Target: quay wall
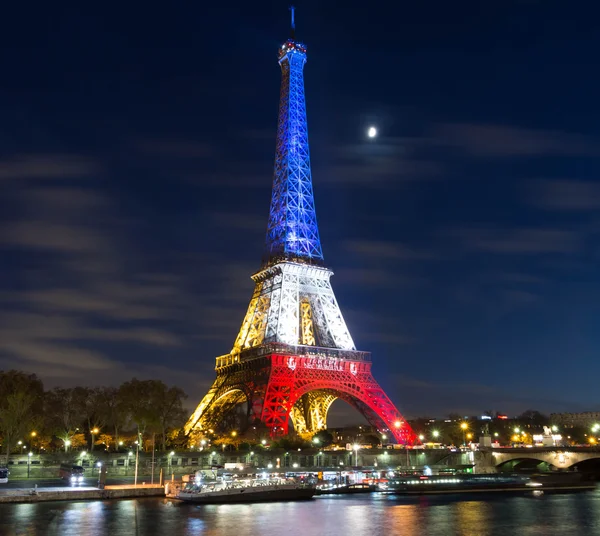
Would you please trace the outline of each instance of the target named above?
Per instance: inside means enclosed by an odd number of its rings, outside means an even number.
[[[97,500],[165,496],[165,491],[163,486],[146,486],[144,487],[108,487],[105,489],[76,489],[54,488],[41,488],[36,490],[30,489],[15,489],[3,490],[0,494],[0,504],[5,503],[33,503],[51,501]]]

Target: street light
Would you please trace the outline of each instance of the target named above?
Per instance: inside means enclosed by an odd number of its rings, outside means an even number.
[[[31,477],[30,476],[30,468],[31,458],[33,454],[31,451],[28,454],[27,474],[27,478]]]
[[[94,446],[94,436],[98,434],[99,433],[99,429],[96,427],[94,427],[91,431],[90,429],[91,437],[91,450],[93,450]]]
[[[434,438],[438,438],[439,436],[439,431],[437,430],[433,430],[432,434]]]
[[[463,446],[465,446],[466,445],[465,432],[468,428],[468,424],[466,422],[462,422],[460,425],[461,430],[462,428],[463,434]]]
[[[358,444],[354,444],[353,447],[353,449],[355,453],[355,466],[358,466],[358,452],[359,448],[360,448]]]

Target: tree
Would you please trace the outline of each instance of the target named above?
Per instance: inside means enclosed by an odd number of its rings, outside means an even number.
[[[165,384],[161,382],[156,382],[154,395],[158,411],[158,421],[161,432],[161,436],[162,451],[166,450],[167,432],[170,429],[179,427],[183,425],[187,416],[187,412],[183,409],[183,400],[188,397],[183,390],[178,387],[167,388]]]
[[[530,425],[536,427],[541,427],[549,424],[549,418],[536,410],[529,409],[524,412],[518,416],[517,420],[521,422],[525,425]]]
[[[125,383],[120,386],[118,395],[128,416],[132,423],[136,425],[138,436],[138,445],[143,448],[143,435],[148,431],[155,433],[160,425],[159,408],[155,406],[156,401],[154,380],[141,381],[134,378],[130,381]]]
[[[372,447],[376,447],[380,445],[381,441],[380,440],[377,436],[369,434],[364,437],[363,442],[363,443],[371,445]]]
[[[69,445],[76,447],[73,443],[73,437],[82,425],[85,412],[85,399],[82,398],[81,392],[74,389],[55,388],[53,390],[46,392],[44,397],[45,413],[47,421],[47,425],[56,436],[63,441],[64,449],[67,453]]]
[[[9,394],[4,399],[4,403],[0,410],[0,427],[3,431],[4,441],[6,448],[7,458],[10,453],[11,448],[18,438],[25,436],[31,425],[31,421],[34,415],[32,410],[35,402],[35,395],[21,391]]]
[[[318,448],[323,448],[328,446],[333,443],[334,439],[333,435],[329,431],[325,430],[321,430],[313,436],[312,441],[313,445],[320,447]]]
[[[113,436],[113,444],[116,452],[119,448],[119,433],[126,424],[128,417],[127,409],[122,397],[119,389],[112,387],[99,387],[96,392],[96,400],[98,404],[99,413],[105,426],[110,427],[114,433]]]
[[[11,449],[19,438],[23,437],[39,425],[43,409],[43,384],[35,374],[27,374],[21,371],[11,370],[6,372],[0,370],[0,432],[4,438],[3,442],[8,456]]]

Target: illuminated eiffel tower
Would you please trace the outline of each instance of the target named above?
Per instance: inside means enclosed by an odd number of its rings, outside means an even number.
[[[274,436],[287,434],[289,419],[299,434],[310,434],[326,427],[327,412],[337,397],[356,407],[377,430],[388,433],[399,443],[410,444],[416,442],[415,434],[372,376],[370,354],[356,349],[337,302],[330,283],[332,271],[325,267],[316,216],[311,175],[303,73],[306,56],[306,47],[295,39],[294,11],[292,7],[292,36],[279,49],[279,62],[282,72],[274,178],[265,249],[261,268],[253,277],[255,288],[247,312],[231,352],[216,359],[216,380],[185,426],[186,433],[212,429],[239,404],[247,403],[248,419],[262,421]]]

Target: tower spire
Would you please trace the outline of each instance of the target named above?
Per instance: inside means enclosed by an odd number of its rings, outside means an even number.
[[[271,204],[263,261],[263,268],[287,260],[301,263],[323,265],[323,257],[316,217],[312,183],[305,101],[303,70],[306,59],[306,46],[291,37],[280,47],[278,56],[282,74],[279,109],[275,164]],[[295,29],[295,7],[290,7],[291,13],[292,35]]]
[[[290,9],[291,13],[291,38],[294,39],[295,39],[295,6],[291,5],[289,9]]]

